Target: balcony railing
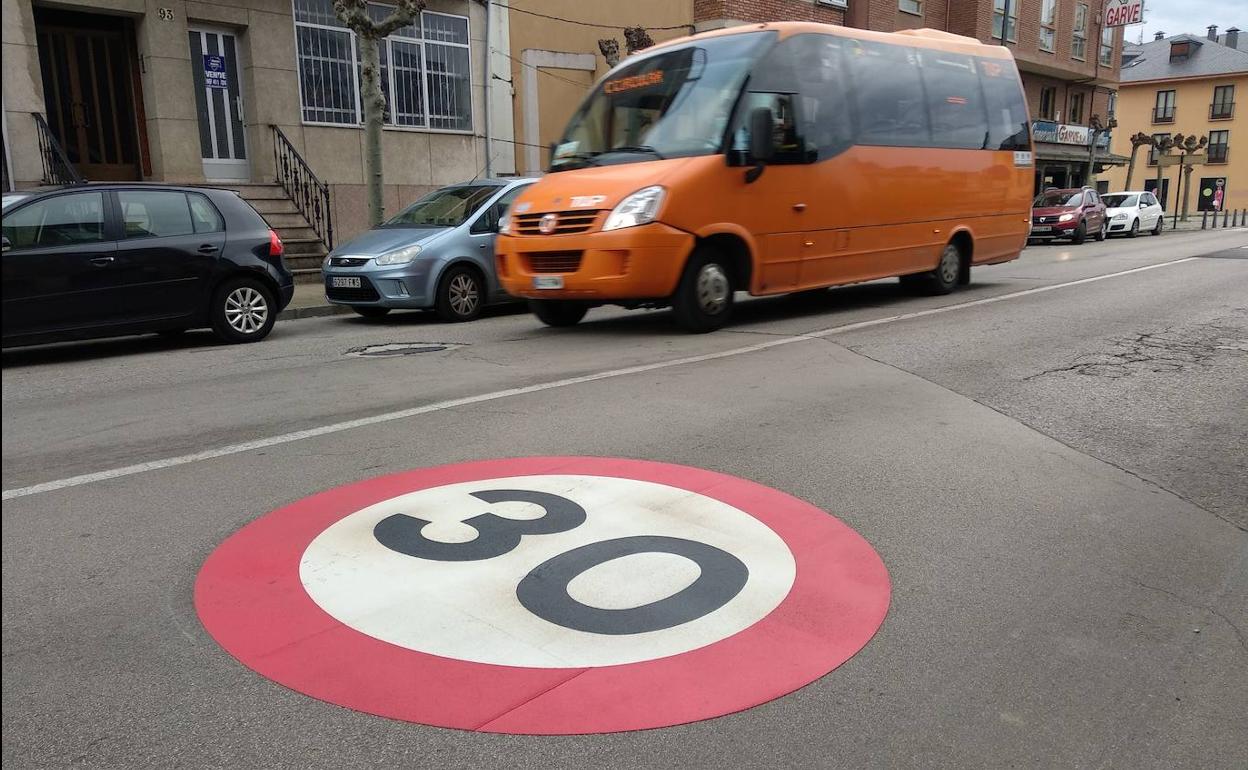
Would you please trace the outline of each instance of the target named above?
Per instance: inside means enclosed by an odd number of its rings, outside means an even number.
[[[1152,112],[1152,123],[1157,124],[1162,124],[1173,123],[1175,120],[1175,108],[1154,108]]]
[[[1211,104],[1210,109],[1210,120],[1219,120],[1228,119],[1233,118],[1235,103],[1231,102],[1220,103],[1216,102]]]
[[[1206,162],[1209,164],[1224,164],[1228,162],[1229,152],[1229,146],[1225,145],[1217,145],[1207,147],[1207,157]]]
[[[54,185],[83,184],[87,182],[69,160],[41,113],[31,113],[37,125],[38,144],[43,168],[43,184]]]
[[[327,249],[333,249],[333,229],[330,202],[329,186],[318,178],[278,126],[272,124],[276,180],[285,190]]]

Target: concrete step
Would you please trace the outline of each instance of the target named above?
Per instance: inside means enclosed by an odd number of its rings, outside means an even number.
[[[280,184],[249,184],[234,186],[230,189],[235,189],[243,198],[249,201],[257,200],[290,199],[290,197]]]
[[[323,243],[317,238],[287,238],[279,233],[279,237],[282,238],[286,255],[301,254],[314,254],[323,257],[327,252]]]
[[[249,200],[249,202],[261,215],[266,217],[271,214],[299,213],[293,201],[286,198],[258,198]]]
[[[322,282],[321,272],[319,268],[302,268],[296,269],[292,268],[296,284],[318,284]]]
[[[308,228],[309,226],[307,221],[302,214],[295,212],[278,212],[270,213],[260,212],[269,225],[280,233],[303,228]]]
[[[310,254],[284,254],[283,258],[288,267],[293,270],[298,269],[315,269],[319,271],[324,258],[324,255]]]
[[[301,225],[280,227],[274,225],[273,229],[277,231],[283,242],[292,241],[321,240],[316,232],[309,226],[305,223]]]

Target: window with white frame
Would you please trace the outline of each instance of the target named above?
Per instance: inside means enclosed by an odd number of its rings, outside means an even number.
[[[1102,66],[1112,66],[1113,62],[1114,40],[1114,27],[1105,27],[1102,29],[1098,60]]]
[[[1043,0],[1041,10],[1040,19],[1039,48],[1044,51],[1050,52],[1054,51],[1056,34],[1056,0]]]
[[[1071,58],[1083,61],[1086,57],[1086,43],[1088,26],[1089,6],[1085,3],[1076,5],[1072,35]]]
[[[425,10],[420,17],[380,42],[381,86],[386,103],[385,124],[398,127],[464,131],[472,129],[468,18]],[[303,122],[354,126],[362,123],[360,48],[362,41],[335,16],[332,0],[293,0]],[[378,20],[392,12],[391,6],[370,2],[369,13]]]

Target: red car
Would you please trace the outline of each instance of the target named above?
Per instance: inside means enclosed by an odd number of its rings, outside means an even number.
[[[1106,207],[1095,190],[1087,187],[1074,189],[1049,189],[1037,196],[1033,203],[1030,239],[1045,239],[1068,238],[1075,244],[1083,243],[1090,233],[1099,242],[1107,237],[1108,223]]]

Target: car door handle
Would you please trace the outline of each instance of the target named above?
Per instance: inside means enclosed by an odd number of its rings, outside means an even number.
[[[115,257],[111,256],[103,256],[89,259],[90,263],[96,266],[101,267],[107,266],[115,261]]]
[[[210,244],[203,244],[198,248],[198,252],[202,254],[211,254],[215,253],[220,250],[217,246]]]

